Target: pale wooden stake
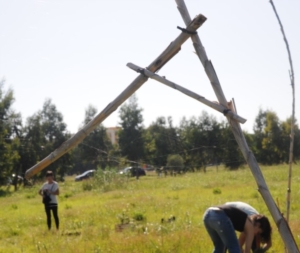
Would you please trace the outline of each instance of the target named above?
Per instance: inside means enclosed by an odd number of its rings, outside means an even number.
[[[65,142],[62,145],[41,161],[26,171],[25,176],[27,179],[39,172],[62,156],[73,148],[77,145],[102,122],[113,112],[127,99],[149,79],[143,75],[139,75],[115,100],[108,104],[106,108],[101,112],[92,120],[80,130],[73,136]],[[149,71],[155,72],[159,69],[165,64],[175,55],[179,52],[181,45],[192,35],[187,32],[181,32],[181,34],[162,52],[160,56],[153,61],[148,67]],[[194,32],[206,21],[206,17],[200,14],[195,17],[189,24],[186,29],[190,32]]]
[[[250,168],[258,186],[258,189],[262,196],[278,228],[280,234],[284,242],[286,247],[290,253],[299,253],[299,250],[287,222],[283,217],[275,203],[266,183],[262,173],[256,160],[252,152],[249,148],[240,126],[240,124],[234,120],[231,120],[229,116],[226,117],[230,125],[236,140],[242,152],[244,157],[248,164]],[[193,42],[194,47],[199,58],[205,70],[213,88],[218,99],[220,103],[226,107],[227,105],[227,101],[223,92],[219,81],[216,73],[211,62],[208,58],[198,35],[192,35],[191,38]],[[183,0],[175,0],[177,4],[178,9],[186,25],[191,21],[191,19],[185,4]]]
[[[136,72],[141,72],[147,76],[170,87],[179,91],[188,96],[193,98],[202,103],[218,111],[223,114],[228,114],[229,117],[241,123],[245,123],[247,121],[246,120],[227,108],[215,102],[210,101],[206,99],[202,96],[195,93],[187,89],[156,74],[144,68],[142,68],[134,64],[128,62],[127,66],[133,70],[138,71]]]
[[[288,179],[287,196],[286,209],[287,207],[286,214],[286,219],[289,223],[290,205],[291,187],[292,169],[293,159],[294,139],[295,118],[295,89],[293,63],[288,41],[285,34],[284,29],[274,4],[272,0],[270,0],[270,4],[271,4],[274,11],[276,17],[280,26],[284,41],[286,45],[290,67],[290,78],[292,89],[292,108],[291,129],[290,139],[289,158],[289,166]]]

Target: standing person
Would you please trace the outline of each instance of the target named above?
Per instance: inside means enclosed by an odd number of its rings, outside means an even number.
[[[56,196],[59,195],[59,187],[57,182],[53,180],[53,172],[51,171],[47,171],[46,174],[46,180],[47,180],[42,186],[38,193],[43,197],[43,201],[47,218],[47,224],[49,231],[51,228],[51,209],[52,211],[55,222],[57,231],[59,228],[58,205],[57,198]]]
[[[213,241],[214,247],[213,253],[223,253],[226,247],[229,251],[229,253],[241,253],[242,251],[237,238],[235,231],[244,232],[245,234],[245,249],[244,253],[250,253],[252,242],[255,234],[265,232],[263,231],[268,230],[269,222],[267,218],[261,215],[253,215],[249,217],[246,213],[237,208],[225,205],[216,206],[208,208],[204,214],[203,218],[204,224],[208,233]]]
[[[272,245],[271,234],[271,228],[270,226],[270,231],[265,231],[264,233],[260,233],[256,234],[253,240],[252,245],[252,251],[254,252],[257,250],[261,250],[264,252],[268,250]],[[235,207],[243,211],[249,216],[256,214],[260,214],[259,213],[255,208],[248,204],[240,201],[237,201],[233,202],[226,202],[225,205]],[[243,245],[244,241],[245,235],[244,233],[240,233],[239,239],[240,245]]]

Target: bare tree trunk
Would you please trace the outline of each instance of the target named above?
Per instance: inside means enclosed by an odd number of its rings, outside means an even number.
[[[299,250],[286,220],[283,217],[275,203],[266,183],[262,173],[254,156],[252,152],[249,148],[239,123],[227,116],[226,116],[234,135],[237,142],[242,152],[244,157],[248,164],[250,168],[258,186],[258,189],[262,196],[278,228],[280,234],[285,244],[286,248],[292,253],[299,253]],[[216,73],[213,67],[212,62],[208,59],[207,55],[198,35],[192,35],[191,38],[197,54],[205,70],[213,88],[218,99],[221,105],[229,107],[227,108],[235,111],[232,103],[228,104],[222,89]],[[190,22],[191,19],[185,4],[183,0],[175,0],[177,4],[180,13],[186,25]]]

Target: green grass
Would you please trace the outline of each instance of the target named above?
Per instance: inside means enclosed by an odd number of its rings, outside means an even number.
[[[273,246],[269,252],[284,252],[284,245],[265,204],[257,190],[257,186],[250,170],[226,171],[220,167],[218,171],[211,166],[206,173],[189,173],[175,177],[158,177],[154,174],[136,180],[132,178],[124,180],[113,176],[106,180],[94,180],[83,182],[75,182],[73,177],[67,178],[66,182],[60,183],[59,214],[61,227],[59,232],[53,231],[47,231],[44,211],[40,196],[36,193],[41,185],[30,188],[21,189],[4,196],[3,190],[0,199],[0,252],[6,253],[56,252],[71,253],[102,252],[151,252],[155,253],[176,252],[211,252],[212,244],[203,225],[202,216],[207,207],[230,201],[240,200],[249,203],[262,213],[266,214],[271,219],[273,230]],[[272,195],[282,212],[285,212],[288,164],[283,166],[261,167]],[[297,244],[300,245],[300,185],[300,165],[293,166],[292,192],[290,226]]]

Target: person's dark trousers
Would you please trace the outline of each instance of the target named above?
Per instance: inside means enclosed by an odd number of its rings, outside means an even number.
[[[51,228],[51,209],[52,211],[55,222],[57,231],[59,229],[59,225],[58,210],[58,206],[56,205],[45,205],[45,210],[47,218],[47,224],[49,231]]]

